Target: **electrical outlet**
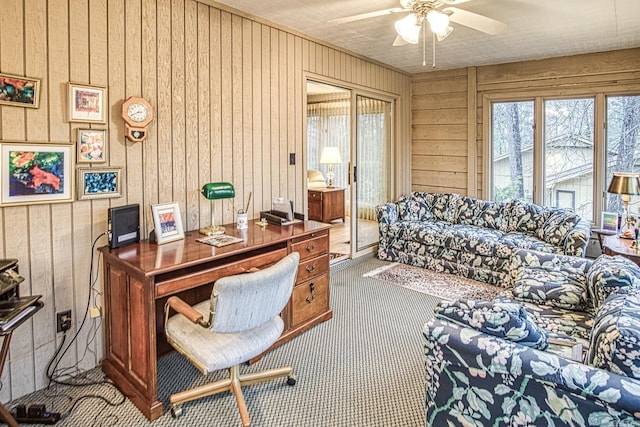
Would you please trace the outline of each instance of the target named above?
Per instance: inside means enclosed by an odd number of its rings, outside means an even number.
[[[100,307],[94,306],[92,307],[91,307],[89,312],[91,318],[97,318],[101,316],[101,311]]]
[[[65,332],[71,328],[71,321],[72,323],[71,314],[71,310],[67,310],[62,312],[58,312],[56,316],[57,322],[57,331],[58,333],[63,332]]]

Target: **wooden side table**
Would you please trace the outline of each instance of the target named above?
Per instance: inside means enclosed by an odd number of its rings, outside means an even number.
[[[604,236],[603,243],[604,253],[608,255],[620,255],[630,259],[638,265],[640,265],[640,250],[632,248],[634,240],[621,238],[616,235]]]
[[[333,220],[340,219],[345,222],[345,188],[324,188],[320,189],[308,189],[308,219],[327,223]]]

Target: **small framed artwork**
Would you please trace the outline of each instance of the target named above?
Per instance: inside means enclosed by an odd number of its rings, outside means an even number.
[[[106,88],[102,87],[82,85],[73,83],[68,83],[68,114],[70,122],[106,123]]]
[[[602,221],[601,225],[602,229],[607,231],[618,232],[618,214],[614,212],[608,212],[602,211]]]
[[[39,104],[40,90],[40,79],[30,78],[5,74],[0,74],[0,104],[10,105],[14,106],[34,108],[38,108]]]
[[[107,168],[78,168],[78,200],[112,198],[121,197],[121,168],[117,167],[109,167]]]
[[[73,202],[74,173],[72,144],[63,144],[8,142],[1,142],[0,147],[0,179],[1,185],[0,206],[6,206],[62,202]]]
[[[76,163],[102,163],[106,162],[106,140],[107,131],[104,129],[77,129],[77,150]]]
[[[181,218],[179,206],[177,202],[172,202],[170,203],[152,205],[152,214],[154,222],[155,234],[157,243],[161,244],[185,238]]]

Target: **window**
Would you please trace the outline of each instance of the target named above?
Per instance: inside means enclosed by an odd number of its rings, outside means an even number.
[[[575,195],[576,195],[575,191],[560,190],[556,190],[555,206],[561,208],[565,209],[569,209],[575,212]]]

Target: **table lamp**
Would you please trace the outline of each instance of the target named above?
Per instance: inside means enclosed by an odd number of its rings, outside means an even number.
[[[635,239],[635,231],[634,222],[629,213],[629,208],[630,200],[632,195],[640,195],[640,179],[638,174],[630,173],[615,172],[607,190],[608,193],[619,194],[623,203],[623,207],[626,215],[626,219],[625,223],[621,224],[619,236],[625,238]]]
[[[328,164],[327,181],[328,183],[327,188],[333,188],[333,181],[335,176],[333,170],[333,164],[341,164],[342,160],[339,152],[338,147],[332,147],[328,146],[323,148],[320,160],[320,164]]]
[[[202,234],[211,235],[218,234],[222,234],[226,231],[224,227],[215,225],[215,207],[214,200],[227,199],[235,197],[235,191],[233,185],[227,182],[214,182],[203,185],[201,192],[205,198],[212,201],[211,225],[207,227],[203,227],[198,231]]]

